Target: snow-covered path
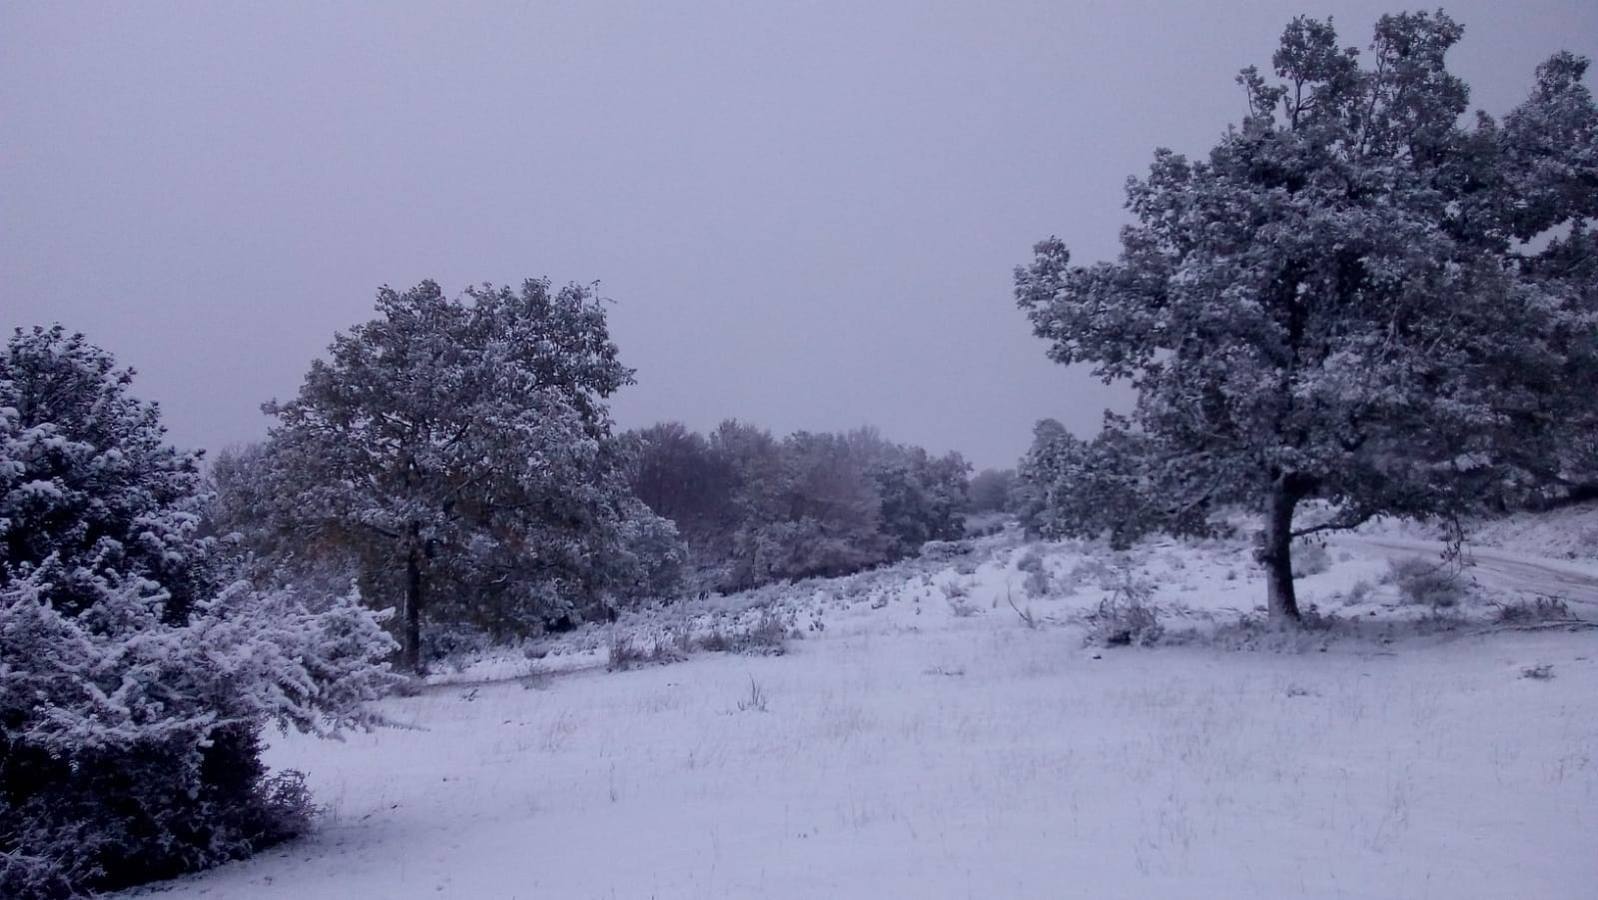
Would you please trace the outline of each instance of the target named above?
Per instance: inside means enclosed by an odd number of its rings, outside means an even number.
[[[1466,572],[1481,587],[1495,592],[1526,595],[1556,596],[1573,605],[1572,609],[1587,618],[1598,612],[1598,565],[1542,557],[1467,544],[1463,554]],[[1421,556],[1439,558],[1448,549],[1442,542],[1388,537],[1351,536],[1334,539],[1337,544],[1393,558]]]

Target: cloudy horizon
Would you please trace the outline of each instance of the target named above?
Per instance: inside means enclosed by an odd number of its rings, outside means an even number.
[[[138,369],[137,394],[161,403],[175,443],[214,449],[263,436],[262,401],[289,396],[335,332],[370,318],[375,288],[435,279],[452,293],[477,282],[600,282],[623,359],[638,375],[611,407],[623,428],[677,419],[700,431],[733,417],[783,432],[875,426],[892,439],[965,454],[979,467],[1012,465],[1039,417],[1056,417],[1084,435],[1126,394],[1050,362],[1010,297],[1010,271],[1040,238],[1057,233],[1081,262],[1113,255],[1125,177],[1143,172],[1156,145],[1201,155],[1243,110],[1235,71],[1268,61],[1282,27],[1295,12],[1334,16],[1345,44],[1364,46],[1383,3],[1232,3],[1196,10],[1176,3],[950,5],[693,6],[521,3],[456,10],[426,6],[28,5],[0,12],[0,270],[8,286],[0,326],[63,322]],[[1451,63],[1473,88],[1471,106],[1500,115],[1526,96],[1536,64],[1560,48],[1598,56],[1598,7],[1582,2],[1476,3],[1446,5],[1468,30]]]

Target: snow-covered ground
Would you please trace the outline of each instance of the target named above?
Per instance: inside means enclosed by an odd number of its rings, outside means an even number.
[[[1598,567],[1598,501],[1591,501],[1540,512],[1519,512],[1499,517],[1465,522],[1468,545],[1478,550],[1496,550],[1590,563]],[[1438,526],[1391,520],[1377,523],[1363,530],[1367,533],[1398,537],[1411,537],[1436,540],[1444,536]]]
[[[1025,546],[1013,533],[976,541],[970,554],[709,601],[624,619],[616,628],[639,647],[672,647],[779,618],[792,637],[785,655],[694,654],[685,662],[605,672],[611,635],[600,628],[440,673],[419,696],[386,700],[381,711],[400,726],[331,742],[281,737],[268,752],[273,766],[302,768],[327,811],[318,833],[254,859],[159,887],[173,897],[405,898],[1022,897],[1593,897],[1598,872],[1598,630],[1499,631],[1490,604],[1509,594],[1488,584],[1444,619],[1406,605],[1385,577],[1390,551],[1357,542],[1330,544],[1326,570],[1300,580],[1301,601],[1348,624],[1286,643],[1235,626],[1264,596],[1244,541],[1152,542],[1124,556],[1077,542]],[[1084,648],[1082,618],[1128,578],[1150,590],[1169,632],[1160,647]],[[1028,628],[1016,610],[1032,612],[1042,627]]]

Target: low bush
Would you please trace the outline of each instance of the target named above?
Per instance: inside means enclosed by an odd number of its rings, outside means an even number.
[[[933,561],[947,561],[971,554],[974,548],[969,541],[961,540],[930,540],[921,545],[920,556],[925,559]]]
[[[790,629],[781,615],[774,610],[768,608],[762,612],[753,625],[734,642],[734,652],[751,655],[780,655],[786,652],[786,642]]]
[[[1044,567],[1043,555],[1038,547],[1034,546],[1026,549],[1016,561],[1016,570],[1023,572],[1043,571]]]
[[[287,594],[258,595],[238,585],[204,604],[184,625],[162,625],[158,618],[161,596],[141,583],[110,589],[79,616],[64,615],[50,601],[52,568],[0,588],[0,657],[7,670],[0,687],[0,897],[49,898],[130,886],[241,858],[304,831],[315,811],[298,773],[269,774],[260,759],[261,733],[268,725],[324,733],[370,721],[361,707],[395,680],[374,662],[395,648],[375,617],[350,599],[315,614]]]
[[[794,629],[791,623],[775,610],[769,608],[762,611],[756,620],[746,629],[733,631],[725,630],[719,626],[693,642],[698,649],[709,652],[726,652],[750,655],[782,655],[787,651],[786,643]]]
[[[1311,541],[1298,543],[1292,549],[1292,574],[1295,579],[1325,573],[1331,566],[1331,555],[1324,543]]]
[[[1388,577],[1408,603],[1442,609],[1457,606],[1468,594],[1464,579],[1446,563],[1432,563],[1418,556],[1390,561]]]
[[[1544,681],[1550,680],[1554,677],[1553,672],[1553,666],[1550,664],[1539,664],[1537,665],[1523,667],[1521,671],[1521,677],[1528,679]]]
[[[1498,623],[1509,625],[1530,625],[1548,622],[1576,621],[1568,606],[1562,599],[1555,597],[1540,597],[1530,602],[1522,601],[1498,604],[1495,618]]]
[[[648,642],[642,639],[633,637],[617,637],[610,642],[607,671],[625,671],[645,665],[661,665],[681,661],[685,658],[671,642]]]
[[[951,614],[958,618],[974,617],[979,611],[978,606],[963,597],[952,597],[947,599]]]
[[[1159,622],[1157,610],[1152,602],[1152,586],[1125,573],[1121,581],[1114,589],[1087,618],[1088,629],[1086,637],[1086,644],[1104,647],[1127,646],[1152,646],[1164,636],[1164,626]]]
[[[1039,599],[1047,596],[1051,593],[1053,586],[1051,577],[1046,568],[1038,568],[1027,571],[1023,584],[1023,590],[1027,597],[1033,599]]]
[[[749,693],[737,702],[737,708],[742,711],[766,712],[768,707],[768,698],[762,685],[751,676],[749,683]]]

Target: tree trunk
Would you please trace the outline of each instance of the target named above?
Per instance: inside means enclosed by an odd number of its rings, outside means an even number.
[[[417,675],[423,674],[420,647],[420,630],[423,582],[421,568],[421,549],[414,545],[407,551],[406,572],[406,598],[402,665],[409,671]]]
[[[1265,522],[1256,556],[1266,572],[1268,595],[1268,612],[1270,621],[1277,624],[1296,624],[1300,619],[1291,567],[1292,520],[1297,498],[1279,482],[1266,501]]]

